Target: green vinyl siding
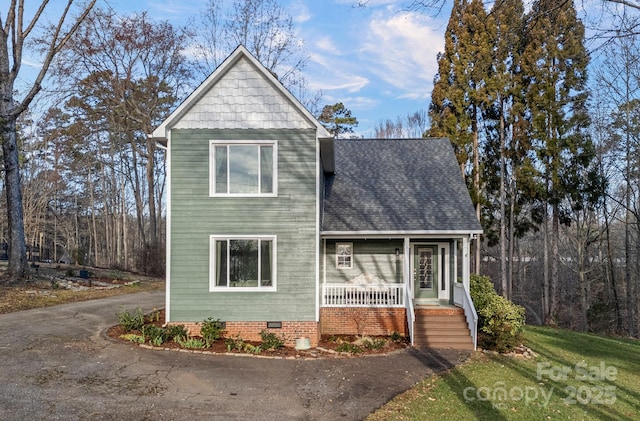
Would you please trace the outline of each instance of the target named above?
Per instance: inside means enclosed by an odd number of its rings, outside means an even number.
[[[388,283],[402,283],[402,260],[403,240],[376,239],[368,240],[327,240],[324,260],[325,268],[325,283],[341,283],[350,281],[362,274],[374,275]],[[353,243],[353,263],[350,269],[336,267],[336,243],[346,243]],[[397,258],[395,253],[396,247],[400,252]]]
[[[315,259],[317,246],[316,237],[316,145],[315,130],[206,130],[172,130],[170,145],[171,169],[171,220],[170,313],[171,321],[201,321],[209,317],[226,321],[290,320],[301,321],[314,321],[316,316],[316,284]],[[277,197],[209,197],[209,149],[211,140],[276,140],[278,145],[278,192]],[[276,268],[277,272],[276,291],[210,291],[210,235],[223,236],[246,235],[275,236],[277,245]]]

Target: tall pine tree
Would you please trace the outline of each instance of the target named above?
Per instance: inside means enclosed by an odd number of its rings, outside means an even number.
[[[525,126],[523,88],[521,76],[521,60],[524,17],[524,8],[522,0],[505,0],[495,3],[488,17],[487,27],[492,38],[493,58],[490,75],[487,80],[487,94],[491,104],[484,110],[487,143],[482,163],[487,195],[484,215],[485,227],[490,243],[498,243],[500,254],[500,283],[503,296],[510,298],[512,286],[512,268],[516,225],[515,218],[519,217],[520,201],[516,189],[521,183],[520,176],[531,173],[518,169],[532,168],[528,155],[529,144],[527,136],[523,134]]]
[[[445,35],[445,51],[438,56],[438,73],[435,78],[429,114],[431,125],[429,136],[447,136],[452,143],[462,171],[469,185],[479,220],[482,200],[480,173],[480,136],[479,132],[482,110],[487,105],[486,80],[491,62],[491,38],[487,29],[487,15],[481,0],[455,0]],[[480,251],[480,239],[475,243],[475,272],[479,273]],[[471,167],[471,174],[466,170]]]
[[[578,18],[573,1],[535,0],[527,17],[525,30],[527,43],[522,56],[523,69],[528,87],[526,93],[527,111],[529,118],[530,135],[537,155],[540,172],[540,198],[544,207],[544,256],[543,309],[545,321],[550,324],[556,316],[558,304],[559,235],[561,223],[566,220],[567,205],[574,198],[579,196],[578,191],[588,189],[581,176],[593,157],[591,143],[587,133],[589,118],[586,107],[588,93],[586,85],[589,57],[584,46],[585,28]]]

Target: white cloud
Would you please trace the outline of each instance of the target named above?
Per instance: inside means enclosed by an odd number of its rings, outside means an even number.
[[[320,38],[314,42],[314,50],[318,51],[324,54],[341,55],[341,53],[339,49],[333,41],[329,36],[325,36]]]
[[[429,17],[419,13],[404,12],[390,15],[376,14],[370,21],[366,39],[363,43],[359,53],[361,57],[375,74],[385,82],[398,90],[396,97],[415,98],[427,98],[431,89],[433,77],[437,70],[436,54],[444,48],[443,30],[442,25],[435,22]]]
[[[342,90],[351,93],[358,92],[370,83],[369,79],[353,71],[354,64],[350,58],[343,56],[341,52],[329,37],[323,37],[314,43],[314,51],[318,51],[318,53],[312,53],[309,60],[314,64],[307,68],[313,71],[306,74],[312,90],[331,91],[335,91]]]
[[[175,19],[176,16],[184,17],[196,13],[203,11],[207,3],[203,0],[193,0],[189,2],[180,1],[180,0],[159,1],[148,1],[147,8],[152,15],[160,17],[163,16],[163,20],[169,19],[170,20]],[[126,3],[124,0],[120,3]]]
[[[345,91],[349,93],[354,93],[359,91],[369,84],[369,79],[359,75],[337,70],[335,68],[331,70],[327,69],[319,74],[308,75],[310,88],[315,91],[319,90],[324,92],[329,91]]]
[[[302,24],[310,20],[312,16],[307,7],[301,0],[291,2],[289,7],[291,12],[292,20],[297,24]]]

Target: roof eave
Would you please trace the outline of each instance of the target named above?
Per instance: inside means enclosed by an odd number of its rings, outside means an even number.
[[[428,237],[432,238],[439,237],[468,237],[482,234],[484,230],[478,229],[471,229],[469,230],[432,230],[382,231],[375,231],[371,230],[365,231],[323,231],[320,235],[324,238],[344,238],[348,237],[353,238],[390,238],[395,237],[399,238],[410,237]]]

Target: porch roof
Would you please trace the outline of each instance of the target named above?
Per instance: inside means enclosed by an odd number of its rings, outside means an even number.
[[[421,139],[336,139],[335,144],[335,173],[326,177],[322,228],[323,234],[342,233],[428,233],[432,234],[471,233],[480,233],[482,229],[478,221],[451,145],[448,139],[440,138]]]

